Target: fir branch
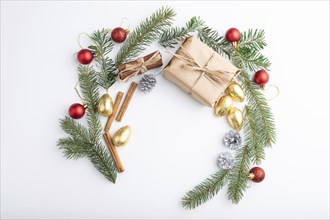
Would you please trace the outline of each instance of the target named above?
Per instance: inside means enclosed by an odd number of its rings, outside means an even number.
[[[267,46],[267,44],[265,41],[265,31],[256,29],[254,31],[251,29],[250,29],[246,32],[245,30],[242,34],[241,32],[241,38],[239,41],[239,47],[251,48],[252,49],[256,50],[260,50]]]
[[[116,182],[117,172],[117,171],[113,158],[109,155],[109,151],[105,148],[105,146],[99,141],[91,147],[92,151],[89,155],[89,159],[100,173],[101,173],[110,181],[114,183]]]
[[[261,129],[263,128],[257,126],[256,122],[257,122],[258,118],[257,117],[257,113],[250,108],[250,107],[246,105],[245,108],[245,114],[244,118],[243,127],[245,138],[245,144],[250,148],[251,152],[251,159],[254,164],[260,164],[263,159],[264,159],[265,155],[263,144],[263,142],[260,136],[261,132],[262,133]]]
[[[71,137],[75,137],[85,143],[87,143],[89,142],[88,135],[89,137],[88,131],[86,128],[79,123],[77,122],[73,119],[67,116],[63,119],[60,119],[60,125],[64,132],[68,134]]]
[[[64,156],[68,159],[77,159],[88,156],[88,150],[87,150],[82,146],[86,146],[86,143],[82,141],[79,139],[71,137],[67,137],[65,138],[60,138],[57,143],[59,147],[63,152]]]
[[[91,67],[83,66],[78,66],[79,76],[79,81],[82,94],[87,106],[87,119],[88,129],[69,117],[59,121],[62,128],[70,137],[58,139],[60,140],[56,143],[63,152],[65,157],[76,159],[86,156],[90,160],[100,173],[101,173],[111,182],[115,183],[117,174],[117,171],[113,159],[100,141],[101,132],[101,123],[97,114],[96,111],[99,95],[97,87],[96,73]]]
[[[59,147],[63,152],[64,156],[69,159],[76,159],[84,157],[88,157],[95,167],[111,182],[115,183],[116,179],[117,173],[114,162],[105,149],[105,147],[101,144],[99,140],[93,143],[89,138],[88,132],[86,128],[79,123],[68,117],[64,117],[66,119],[60,120],[60,124],[63,130],[69,134],[69,137],[59,139],[57,143]]]
[[[65,118],[60,120],[60,125],[63,130],[70,136],[68,137],[59,139],[57,143],[59,147],[59,149],[63,150],[64,156],[69,159],[77,159],[86,156],[88,156],[88,149],[84,148],[85,145],[89,146],[90,144],[88,137],[89,136],[87,128],[86,128],[79,123],[67,116]]]
[[[239,68],[244,69],[242,68],[247,68],[251,71],[255,72],[261,69],[266,69],[267,71],[271,64],[268,58],[263,55],[257,50],[252,48],[240,46],[236,47],[238,48],[234,48],[234,50],[232,53],[232,60]]]
[[[227,181],[229,170],[221,170],[212,175],[203,182],[195,187],[194,189],[186,193],[186,194],[182,199],[182,206],[188,209],[193,209],[209,200],[214,197],[225,184]]]
[[[90,37],[90,38],[93,42],[95,44],[89,47],[93,52],[95,55],[94,61],[96,62],[96,67],[98,68],[97,77],[98,84],[105,89],[107,89],[113,85],[116,81],[116,77],[117,77],[114,61],[107,56],[112,50],[114,45],[111,39],[108,35],[109,34],[107,30],[103,29],[101,30],[95,31]]]
[[[208,27],[204,27],[200,29],[198,29],[198,38],[203,42],[210,47],[215,51],[221,55],[223,55],[229,57],[229,56],[231,52],[231,46],[222,35],[221,37],[220,35],[217,31],[212,29]]]
[[[203,21],[198,17],[193,16],[186,24],[185,27],[176,27],[170,28],[164,31],[161,36],[159,42],[160,45],[164,47],[174,48],[175,45],[179,42],[183,40],[191,33],[200,29],[205,26],[204,25],[204,21]]]
[[[229,182],[228,193],[229,199],[231,199],[233,203],[237,203],[242,199],[244,195],[244,191],[246,190],[247,186],[247,177],[249,169],[250,159],[250,154],[249,149],[247,146],[243,146],[238,152],[235,159],[236,161],[235,167],[233,169],[229,177]]]
[[[90,67],[88,67],[80,65],[78,68],[79,74],[79,81],[82,94],[84,98],[87,103],[87,121],[89,129],[89,135],[93,144],[98,139],[99,139],[102,133],[101,124],[99,117],[96,112],[98,104],[99,94],[97,86],[98,86],[97,81],[97,79],[95,71]]]
[[[242,82],[242,86],[244,91],[246,95],[247,101],[255,115],[254,116],[254,122],[257,128],[259,128],[257,132],[259,133],[261,141],[264,146],[272,146],[276,141],[276,129],[273,115],[267,101],[264,96],[260,90],[260,86],[256,85],[255,83],[251,81],[249,75],[244,71],[242,71],[239,78]]]
[[[241,38],[237,47],[230,50],[232,60],[236,66],[242,69],[246,68],[254,72],[265,68],[267,71],[271,64],[268,58],[262,54],[261,54],[260,50],[264,48],[267,44],[266,43],[264,34],[265,34],[264,30],[260,30],[256,29],[256,30],[249,29],[248,31],[241,34]]]
[[[165,30],[171,25],[171,21],[175,15],[175,12],[171,8],[167,7],[163,7],[155,12],[148,18],[141,22],[139,26],[130,34],[117,54],[115,62],[116,66],[136,57],[148,46],[154,41],[158,39],[162,32]]]

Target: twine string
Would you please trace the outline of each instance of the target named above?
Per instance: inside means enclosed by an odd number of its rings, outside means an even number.
[[[189,95],[192,95],[194,88],[198,83],[201,79],[203,77],[205,77],[208,81],[214,85],[218,83],[222,84],[232,80],[232,76],[236,76],[239,72],[234,73],[222,70],[214,70],[208,69],[208,66],[214,57],[215,53],[214,51],[212,55],[203,67],[192,57],[182,45],[180,45],[180,50],[176,54],[171,51],[168,49],[166,50],[170,53],[175,57],[179,59],[185,63],[184,67],[193,70],[202,72],[201,73],[199,77],[198,77],[194,83],[190,88],[188,92]]]
[[[86,35],[90,40],[90,35],[84,32],[81,32],[78,36],[78,37],[77,41],[80,48],[83,49],[84,47],[83,48],[80,42],[81,38],[82,35]]]
[[[125,64],[125,69],[119,72],[118,76],[119,76],[128,72],[132,72],[132,73],[123,79],[120,79],[120,77],[118,77],[118,81],[123,82],[127,82],[129,79],[134,77],[141,73],[143,73],[147,71],[147,66],[151,65],[161,59],[161,55],[159,51],[158,51],[152,55],[148,60],[144,60],[144,58],[143,57],[136,59],[138,60],[132,61],[135,63],[129,63]]]

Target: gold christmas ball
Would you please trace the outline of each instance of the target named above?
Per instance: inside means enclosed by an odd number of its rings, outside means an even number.
[[[106,117],[110,116],[112,114],[113,110],[113,103],[112,99],[108,93],[106,93],[100,97],[98,104],[98,113],[103,116]]]
[[[236,101],[243,102],[245,98],[245,94],[240,85],[236,83],[231,83],[226,90],[227,94],[229,94],[232,98],[233,99]]]
[[[228,111],[232,108],[233,104],[233,102],[232,98],[228,95],[225,95],[220,98],[215,107],[215,114],[218,116],[222,116],[228,113]]]
[[[121,128],[117,131],[115,133],[112,138],[114,146],[124,146],[129,141],[131,134],[131,129],[129,125],[127,125]]]
[[[228,121],[232,128],[239,132],[241,130],[243,122],[243,115],[240,109],[234,107],[230,109],[227,116]]]

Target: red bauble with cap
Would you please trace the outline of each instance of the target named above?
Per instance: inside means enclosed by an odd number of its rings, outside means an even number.
[[[92,62],[93,58],[93,54],[90,50],[86,49],[84,49],[80,50],[77,54],[77,58],[79,62],[80,63],[86,65]]]
[[[254,182],[258,183],[263,181],[265,177],[265,173],[263,169],[259,167],[253,167],[249,172],[249,178]]]
[[[236,42],[240,40],[241,35],[239,30],[235,28],[232,28],[228,29],[225,35],[226,40],[231,43]]]
[[[75,104],[72,104],[69,108],[68,112],[71,118],[75,119],[79,119],[83,117],[85,113],[85,108],[82,104],[78,103],[73,103]]]
[[[264,86],[269,80],[269,74],[264,70],[260,70],[256,72],[254,76],[254,82],[259,85],[262,86]]]
[[[113,29],[111,33],[111,37],[113,41],[117,43],[121,43],[125,41],[127,36],[127,31],[124,29],[120,27],[116,27],[118,28]]]

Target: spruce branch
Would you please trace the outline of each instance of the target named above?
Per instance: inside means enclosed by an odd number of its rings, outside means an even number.
[[[119,51],[116,57],[115,64],[116,66],[136,57],[148,46],[154,41],[158,39],[163,31],[167,29],[171,24],[172,20],[176,13],[169,7],[162,7],[162,8],[153,13],[150,17],[145,19],[128,37]]]
[[[89,141],[88,136],[89,138],[88,130],[83,126],[79,123],[77,122],[73,119],[67,116],[66,115],[64,119],[60,119],[60,126],[63,130],[66,133],[71,137],[75,137],[75,138],[80,140],[85,143],[88,143]]]
[[[247,178],[249,169],[250,159],[250,151],[248,147],[244,145],[238,152],[235,159],[236,163],[229,177],[228,197],[232,200],[232,202],[236,204],[243,198],[245,190],[246,190],[247,186]]]
[[[83,66],[78,66],[78,73],[80,86],[83,97],[87,105],[87,120],[88,128],[85,127],[71,118],[66,117],[60,121],[60,127],[70,136],[68,137],[59,139],[57,144],[63,152],[65,157],[71,159],[71,158],[76,159],[83,157],[88,157],[98,171],[104,175],[111,182],[115,183],[117,174],[117,171],[113,159],[105,148],[105,146],[101,143],[100,138],[102,132],[101,127],[101,123],[96,111],[99,95],[97,87],[98,86],[95,72],[91,67]]]
[[[95,167],[111,182],[115,183],[116,179],[117,172],[113,161],[109,154],[102,145],[99,140],[93,142],[89,137],[89,133],[87,128],[83,126],[79,123],[72,119],[66,116],[64,119],[60,120],[60,127],[70,136],[65,138],[60,138],[57,143],[59,147],[63,152],[64,156],[68,159],[76,159],[84,157],[88,157]]]
[[[71,159],[78,159],[83,157],[88,156],[88,152],[83,146],[87,145],[86,144],[86,142],[84,142],[77,138],[71,137],[68,137],[64,138],[60,138],[58,141],[58,143],[59,149],[63,150],[63,153],[66,158]]]
[[[92,146],[91,147],[92,151],[89,155],[89,159],[97,169],[100,173],[101,173],[110,181],[114,183],[116,182],[117,172],[117,171],[113,158],[109,155],[109,151],[105,148],[105,146],[99,141]]]
[[[186,193],[186,194],[182,199],[182,206],[188,209],[193,209],[202,204],[206,202],[215,196],[219,191],[226,183],[228,178],[229,170],[221,170],[212,175],[203,182],[195,187],[194,189]]]
[[[198,38],[203,42],[210,47],[215,51],[221,55],[223,55],[229,57],[229,56],[231,52],[231,45],[227,42],[225,38],[218,33],[217,31],[212,29],[208,27],[204,27],[200,29],[198,29]]]
[[[263,142],[260,136],[262,128],[257,126],[256,121],[258,120],[257,115],[257,113],[253,111],[250,107],[246,105],[245,108],[245,114],[244,118],[243,127],[245,138],[245,144],[250,148],[251,152],[251,159],[254,164],[260,164],[263,159],[264,161],[265,154],[264,149]]]
[[[254,31],[251,29],[247,30],[249,31],[245,31],[241,34],[241,38],[239,41],[239,47],[252,48],[250,49],[257,50],[262,50],[265,46],[266,48],[267,44],[265,41],[265,31],[256,29]]]
[[[168,29],[163,32],[160,38],[159,43],[161,46],[165,47],[174,48],[175,45],[179,42],[185,39],[189,34],[198,30],[204,27],[204,21],[203,21],[198,17],[193,16],[185,25],[185,27],[173,27]]]
[[[232,60],[235,64],[236,62],[237,67],[242,68],[240,69],[246,68],[253,72],[255,72],[261,69],[266,69],[267,71],[271,64],[268,58],[260,53],[258,50],[252,48],[240,46],[236,47],[238,48],[234,48],[234,50],[232,53]]]
[[[116,77],[117,77],[115,65],[113,60],[108,57],[108,55],[112,50],[114,45],[109,34],[108,30],[102,29],[103,30],[98,30],[93,33],[90,37],[94,44],[89,47],[93,52],[95,56],[94,60],[96,64],[97,70],[98,68],[97,75],[97,81],[99,85],[105,89],[107,89],[113,85],[116,81]]]
[[[236,48],[232,47],[230,50],[232,60],[236,66],[242,69],[246,68],[251,71],[255,72],[261,69],[266,69],[267,71],[271,64],[268,58],[262,54],[261,54],[260,50],[261,50],[267,45],[265,39],[264,34],[265,34],[264,30],[260,30],[256,29],[256,30],[249,29],[246,33],[246,31],[241,34],[241,38],[237,47]]]
[[[88,67],[80,65],[78,68],[79,74],[78,76],[81,90],[82,94],[84,98],[87,103],[87,121],[89,129],[89,135],[93,143],[98,139],[99,139],[102,133],[101,124],[99,117],[96,112],[97,109],[99,96],[96,72],[90,67]]]
[[[248,74],[244,71],[242,71],[239,78],[242,82],[242,86],[244,91],[246,95],[247,101],[251,109],[254,113],[253,118],[255,119],[253,120],[258,130],[255,132],[258,132],[265,148],[267,146],[269,147],[276,142],[276,129],[273,115],[270,107],[266,99],[261,91],[260,86],[256,85],[250,78]]]

